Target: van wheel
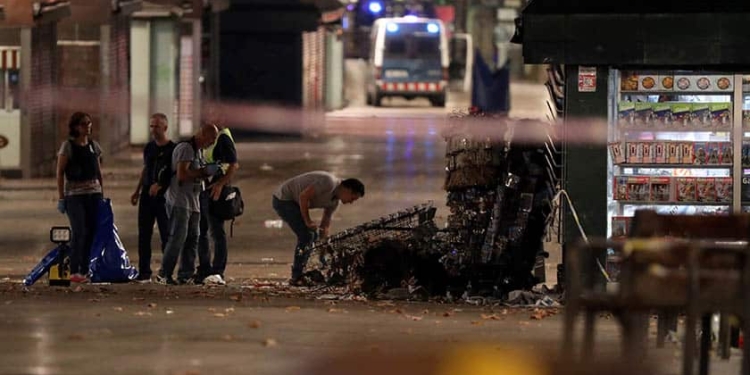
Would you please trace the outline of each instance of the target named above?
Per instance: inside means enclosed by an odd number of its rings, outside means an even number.
[[[376,107],[381,107],[382,105],[382,103],[383,95],[379,94],[376,93],[373,100],[373,105]]]
[[[373,100],[372,96],[368,91],[366,94],[366,104],[371,106],[372,104],[373,106]]]
[[[445,94],[441,95],[429,98],[429,99],[433,107],[445,107],[446,103],[446,99]]]

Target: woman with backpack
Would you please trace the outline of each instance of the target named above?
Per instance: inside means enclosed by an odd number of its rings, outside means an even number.
[[[71,228],[70,281],[74,283],[86,282],[89,271],[89,255],[96,227],[98,206],[103,197],[103,189],[101,169],[101,148],[99,144],[91,139],[92,129],[92,122],[89,114],[82,112],[76,112],[71,117],[68,124],[69,128],[69,139],[63,142],[58,153],[57,166],[57,185],[59,198],[57,208],[59,212],[68,216]]]

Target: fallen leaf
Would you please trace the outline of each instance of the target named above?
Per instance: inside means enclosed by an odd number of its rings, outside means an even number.
[[[481,318],[485,320],[500,320],[504,319],[496,314],[487,315],[489,314],[481,314]]]
[[[403,314],[403,311],[400,309],[399,308],[391,310],[388,312],[398,314]]]
[[[479,321],[471,321],[471,325],[479,326],[483,325],[483,322]]]
[[[174,313],[174,311],[170,309],[168,309],[165,311],[167,315],[170,315]]]
[[[141,311],[137,311],[139,312],[135,312],[134,315],[139,316],[149,316],[153,315],[149,312]]]
[[[429,310],[428,309],[424,309],[426,310],[423,310],[422,314],[425,315],[429,314]]]
[[[146,299],[143,297],[133,297],[133,299],[131,300],[136,301],[142,301]]]
[[[230,300],[239,302],[240,301],[242,300],[242,294],[238,294],[230,296]]]
[[[85,338],[82,334],[76,333],[77,334],[72,334],[68,336],[68,339],[74,341],[81,341],[85,339]]]
[[[214,314],[213,315],[213,316],[219,318],[223,318],[227,316],[223,313],[216,313]]]
[[[299,306],[290,306],[286,308],[287,313],[288,312],[297,311],[301,309]]]
[[[157,307],[157,304],[155,303],[150,303],[146,306],[149,308],[153,308]]]
[[[123,308],[121,307],[114,307],[113,310],[115,311],[122,312],[123,310]]]
[[[404,316],[414,321],[420,321],[424,318],[421,316],[416,316],[406,315]]]
[[[90,302],[95,302],[93,303],[97,302],[100,302],[100,300],[96,298],[93,298],[88,300]]]
[[[257,321],[250,322],[248,325],[250,328],[257,329],[261,327],[261,323],[260,322],[256,320]]]
[[[270,338],[263,340],[263,346],[268,347],[273,347],[278,345],[277,341],[274,339]]]
[[[456,313],[452,310],[448,310],[450,311],[447,311],[443,313],[443,317],[450,317],[454,315]]]
[[[215,312],[217,311],[216,308],[210,307],[212,308],[208,308],[208,311],[211,312]]]
[[[393,302],[389,301],[384,301],[382,302],[378,302],[376,305],[379,307],[391,307],[396,305]]]
[[[231,307],[230,308],[226,308],[225,311],[225,313],[230,313],[235,311],[235,309]]]
[[[343,310],[335,308],[330,308],[326,311],[329,313],[339,313],[343,311]]]
[[[76,293],[83,291],[83,290],[82,286],[78,285],[77,287],[73,289],[73,292]]]

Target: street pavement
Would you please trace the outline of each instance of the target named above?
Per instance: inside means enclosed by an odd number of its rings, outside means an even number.
[[[428,344],[505,343],[527,350],[556,352],[561,334],[560,309],[506,308],[489,303],[485,305],[370,301],[330,293],[285,287],[295,241],[289,228],[266,227],[266,220],[277,220],[269,201],[274,188],[288,177],[310,170],[328,170],[342,177],[359,177],[366,186],[366,196],[352,205],[341,206],[333,218],[333,232],[430,200],[438,207],[437,220],[441,225],[448,214],[442,187],[444,175],[444,142],[441,136],[446,114],[456,108],[468,108],[467,95],[452,95],[447,109],[431,108],[426,101],[386,101],[384,109],[354,106],[328,114],[325,125],[314,138],[270,140],[247,139],[237,143],[241,166],[237,185],[242,189],[247,211],[235,224],[234,235],[229,241],[228,287],[139,285],[87,285],[53,289],[40,282],[26,290],[18,282],[51,247],[47,232],[52,225],[66,225],[68,220],[57,212],[54,179],[0,180],[0,327],[4,340],[0,342],[0,374],[215,374],[275,374],[306,373],[306,368],[345,349],[359,348],[371,352],[397,351],[399,347],[419,348]],[[137,264],[136,208],[128,203],[140,170],[140,149],[130,149],[105,162],[105,196],[112,198],[119,234],[132,263]],[[513,84],[512,93],[513,116],[542,118],[546,112],[544,88],[539,85]],[[611,318],[602,318],[597,339],[599,353],[617,353],[619,333]],[[671,345],[658,352],[661,373],[679,373],[677,346]],[[717,373],[736,373],[739,365],[737,354],[730,362],[715,362]],[[155,258],[153,268],[157,269],[160,256],[154,235]]]

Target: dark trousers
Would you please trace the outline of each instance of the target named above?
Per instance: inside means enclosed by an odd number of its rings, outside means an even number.
[[[201,193],[201,201],[200,235],[198,246],[198,251],[199,265],[197,271],[199,277],[206,277],[215,274],[220,274],[223,278],[226,267],[228,254],[227,238],[223,220],[217,218],[209,213],[209,207],[210,191],[208,190]],[[213,264],[211,260],[210,242],[213,242]]]
[[[65,197],[66,207],[66,212],[70,222],[71,230],[71,239],[70,246],[71,248],[70,261],[71,274],[80,274],[87,275],[89,271],[90,256],[91,246],[94,238],[97,222],[98,207],[103,197],[101,193],[93,193],[95,194],[74,195]]]
[[[152,275],[151,264],[152,248],[151,243],[153,232],[154,222],[156,222],[159,230],[161,249],[162,255],[169,237],[169,221],[164,197],[160,195],[153,197],[149,195],[148,188],[143,187],[139,201],[138,212],[138,231],[139,276],[146,279]]]
[[[310,253],[304,249],[316,239],[316,235],[315,231],[309,229],[305,223],[301,213],[299,205],[293,201],[286,201],[280,200],[274,196],[272,206],[279,216],[291,229],[297,237],[297,243],[294,254],[294,262],[292,268],[292,279],[298,279],[302,274]]]

